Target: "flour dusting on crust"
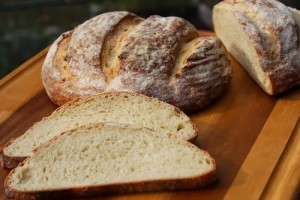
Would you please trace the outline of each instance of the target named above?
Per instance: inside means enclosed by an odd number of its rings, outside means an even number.
[[[274,94],[282,92],[294,86],[296,82],[300,82],[300,60],[299,53],[300,55],[299,46],[299,28],[295,19],[290,9],[280,2],[272,0],[228,0],[224,2],[231,3],[231,5],[235,16],[240,22],[247,33],[259,56],[261,68],[268,76],[271,82],[272,92]]]
[[[178,17],[168,17],[152,16],[135,25],[118,45],[117,66],[111,80],[106,80],[101,64],[101,52],[108,34],[114,33],[113,29],[120,25],[121,20],[130,15],[142,20],[133,14],[126,12],[113,12],[100,15],[87,21],[73,30],[68,36],[55,43],[53,48],[58,49],[56,55],[51,55],[48,60],[53,59],[53,63],[46,62],[44,66],[50,69],[45,73],[45,87],[51,99],[56,103],[60,105],[70,100],[102,92],[113,91],[125,91],[136,92],[151,96],[174,105],[186,111],[193,111],[203,107],[219,96],[229,84],[231,77],[231,67],[226,49],[218,39],[214,37],[200,40],[197,30],[190,22]],[[53,84],[47,84],[49,79],[53,80]],[[51,70],[56,78],[50,76]]]

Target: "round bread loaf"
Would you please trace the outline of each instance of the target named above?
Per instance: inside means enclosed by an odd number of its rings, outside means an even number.
[[[62,34],[52,45],[45,60],[42,70],[42,80],[48,95],[53,102],[60,105],[74,99],[108,91],[123,91],[136,92],[151,96],[174,105],[187,112],[194,111],[203,107],[222,94],[230,82],[232,71],[227,51],[219,39],[215,37],[199,37],[198,33],[194,26],[182,18],[176,17],[169,17],[151,16],[145,20],[129,12],[108,12],[92,18],[71,31]]]

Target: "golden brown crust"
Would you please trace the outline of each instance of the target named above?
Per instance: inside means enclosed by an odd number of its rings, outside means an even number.
[[[198,35],[194,27],[185,20],[174,17],[170,17],[164,18],[156,16],[152,16],[137,26],[134,32],[130,33],[125,41],[124,47],[121,51],[120,58],[121,69],[118,76],[111,83],[110,88],[116,90],[120,90],[124,89],[142,93],[146,95],[155,97],[178,107],[186,112],[191,112],[203,107],[221,94],[229,84],[231,77],[231,68],[226,49],[218,39],[214,37],[204,38],[199,39]],[[181,54],[182,58],[176,59]],[[179,55],[175,56],[177,50]],[[185,49],[184,45],[189,45]]]
[[[5,183],[5,193],[8,197],[12,197],[15,199],[23,200],[42,199],[52,199],[60,197],[73,196],[87,196],[96,195],[113,194],[120,193],[118,194],[127,193],[138,193],[147,192],[164,191],[185,190],[196,189],[200,187],[206,186],[210,184],[216,180],[216,171],[212,171],[204,175],[198,177],[194,177],[186,179],[160,180],[149,181],[141,182],[134,182],[126,184],[120,183],[113,184],[109,185],[103,185],[87,187],[80,187],[61,190],[57,191],[53,190],[52,191],[36,192],[24,192],[15,190],[10,190],[6,181]]]
[[[53,43],[58,49],[56,56],[48,56],[43,67],[42,76],[46,91],[53,102],[60,105],[72,99],[109,91],[127,91],[136,92],[155,97],[178,107],[187,112],[194,111],[203,107],[219,96],[229,84],[231,77],[231,67],[226,50],[217,38],[210,38],[200,39],[194,26],[185,20],[177,17],[166,17],[152,16],[144,20],[132,14],[120,14],[117,23],[106,22],[106,15],[119,16],[119,12],[101,14],[79,26],[91,30],[86,33],[85,37],[96,28],[104,26],[107,30],[106,35],[100,35],[96,41],[101,48],[96,49],[98,53],[97,61],[89,62],[89,54],[95,54],[83,51],[81,46],[88,46],[88,41],[82,40],[84,44],[77,45],[78,49],[75,55],[75,48],[64,48],[65,42],[59,42]],[[68,72],[64,71],[56,75],[59,79],[54,80],[54,71],[65,66],[66,61],[68,65]],[[70,46],[82,29],[76,28],[70,36]],[[71,74],[69,81],[61,78],[67,74]],[[75,57],[82,58],[80,63],[76,58],[76,65],[73,66]],[[215,53],[214,59],[207,59],[205,55],[210,56]],[[61,56],[65,58],[61,62],[56,62]],[[204,49],[210,46],[208,55]],[[93,26],[85,27],[85,24],[96,24]],[[196,56],[202,52],[202,56]],[[50,59],[56,61],[51,63]],[[99,17],[104,20],[97,20]],[[212,68],[217,65],[217,69]]]
[[[190,55],[186,58],[186,62],[179,73],[178,72],[174,80],[174,86],[178,92],[176,95],[177,106],[183,108],[187,111],[191,112],[197,110],[197,108],[204,107],[210,103],[224,92],[230,83],[231,79],[232,70],[230,67],[230,61],[226,50],[220,40],[214,37],[208,37],[206,38],[201,38],[195,46]]]
[[[69,101],[80,97],[84,97],[102,92],[105,90],[106,85],[105,80],[105,76],[102,71],[101,67],[100,56],[103,47],[103,43],[113,29],[125,18],[130,17],[137,20],[142,19],[132,14],[127,12],[111,12],[104,15],[100,15],[93,18],[80,25],[73,30],[62,34],[52,45],[47,55],[42,68],[42,80],[48,95],[52,101],[59,105],[61,105]]]

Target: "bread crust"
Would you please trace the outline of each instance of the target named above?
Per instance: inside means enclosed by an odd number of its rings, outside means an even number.
[[[300,82],[300,60],[299,55],[300,51],[300,40],[299,35],[300,27],[297,26],[296,20],[291,11],[284,5],[278,1],[270,0],[227,0],[216,5],[219,9],[223,8],[228,10],[228,12],[232,12],[238,22],[248,36],[249,39],[256,52],[259,62],[259,66],[270,83],[270,85],[260,82],[254,75],[250,73],[259,84],[265,92],[271,95],[277,94],[285,91],[299,84]],[[238,48],[227,46],[230,53],[235,52],[230,48]],[[249,71],[250,66],[242,66],[248,71]],[[216,29],[216,33],[223,31],[218,29],[218,26]],[[241,61],[238,55],[233,55],[240,61]]]
[[[84,97],[102,92],[106,88],[105,77],[100,67],[100,55],[103,45],[105,39],[115,26],[117,26],[120,21],[129,16],[140,18],[126,11],[120,12],[112,12],[97,16],[80,25],[73,30],[62,34],[52,45],[46,57],[43,65],[41,74],[43,83],[47,93],[51,100],[57,104],[61,105],[69,101],[80,97]]]
[[[4,154],[3,149],[11,144],[14,140],[15,139],[10,139],[10,140],[6,142],[3,146],[3,147],[0,148],[0,163],[1,167],[3,167],[5,169],[11,169],[17,167],[19,163],[25,160],[27,158],[25,157],[11,157]]]
[[[220,41],[216,37],[205,38],[198,42],[199,36],[194,26],[182,18],[174,17],[168,17],[152,16],[144,20],[128,12],[111,12],[94,17],[70,32],[63,34],[52,46],[47,56],[42,69],[42,80],[48,95],[53,102],[60,105],[77,98],[110,91],[125,91],[136,92],[155,97],[178,107],[187,112],[195,111],[205,106],[220,95],[230,83],[231,75],[231,67],[227,52]],[[111,59],[107,53],[107,58],[102,56],[102,47],[107,44],[106,38],[111,37],[115,29],[121,26],[122,20],[129,16],[140,22],[133,25],[126,35],[121,35],[122,39],[111,42],[117,43],[116,60],[110,67],[114,68],[108,79],[104,59]],[[99,48],[84,50],[91,40],[86,39],[105,26],[105,34],[100,34],[91,41]],[[205,57],[215,53],[215,59],[211,60]],[[203,49],[207,49],[207,43],[211,43],[209,54]],[[189,43],[194,44],[184,51],[184,47]],[[118,19],[114,21],[109,20],[113,16]],[[196,56],[201,50],[202,56]]]
[[[148,181],[140,182],[134,182],[126,184],[120,183],[113,184],[109,185],[103,185],[87,187],[80,187],[67,189],[58,191],[52,190],[53,191],[37,192],[30,192],[26,193],[21,191],[14,190],[10,190],[8,186],[8,180],[5,181],[5,194],[9,197],[21,200],[46,199],[52,199],[60,197],[71,196],[85,196],[111,194],[138,193],[149,192],[164,191],[185,190],[196,189],[200,187],[206,186],[213,183],[216,179],[216,171],[212,171],[206,174],[196,177],[192,177],[187,179],[159,180]]]

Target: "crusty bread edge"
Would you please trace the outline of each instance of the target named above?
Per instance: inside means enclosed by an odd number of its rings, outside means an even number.
[[[25,160],[27,158],[25,157],[12,157],[4,155],[3,149],[11,144],[14,140],[13,138],[9,139],[0,149],[0,166],[5,169],[11,169],[17,167],[19,163]]]
[[[215,171],[211,171],[208,173],[203,175],[182,179],[172,179],[168,180],[164,179],[160,180],[145,181],[125,183],[119,183],[107,185],[92,186],[86,187],[79,187],[61,190],[58,191],[56,190],[41,192],[23,192],[15,190],[14,191],[7,189],[7,181],[5,184],[5,192],[9,197],[13,197],[16,199],[28,200],[37,199],[52,199],[56,197],[69,196],[82,196],[111,194],[134,193],[150,192],[161,191],[186,190],[190,189],[194,189],[208,185],[216,180],[215,177]]]
[[[8,176],[16,170],[12,169],[9,174],[6,178],[4,182],[4,191],[7,197],[17,199],[23,200],[42,199],[52,199],[56,197],[71,196],[83,196],[111,194],[136,193],[162,191],[184,190],[193,189],[209,185],[210,184],[217,180],[216,173],[216,163],[213,157],[210,156],[209,153],[203,150],[191,143],[187,141],[181,139],[170,133],[166,136],[171,137],[181,142],[185,142],[187,146],[189,146],[192,148],[196,148],[208,155],[213,165],[213,169],[205,174],[179,179],[166,179],[142,181],[136,181],[125,183],[117,183],[105,185],[75,187],[61,190],[54,190],[39,192],[35,191],[29,192],[25,192],[9,188],[10,176]],[[69,134],[73,134],[78,127],[77,128],[69,130],[58,135],[33,150],[35,152],[39,150],[42,146],[46,145],[52,141],[58,139],[62,135]],[[103,123],[96,123],[102,126],[111,125],[130,127],[133,125],[124,124],[120,124],[112,122],[107,122]],[[18,164],[18,166],[22,166],[26,161],[32,159],[28,157]],[[91,123],[80,127],[93,126],[96,124]],[[138,129],[141,127],[132,126]],[[151,131],[153,131],[152,129],[144,128]]]
[[[96,96],[105,95],[109,95],[113,93],[121,93],[119,94],[125,93],[131,95],[142,96],[140,97],[154,99],[154,101],[160,101],[157,103],[161,103],[162,101],[154,97],[145,96],[145,95],[133,92],[121,91],[112,91],[110,92],[106,92],[91,96],[83,98],[79,98],[71,101],[57,108],[50,116],[46,117],[45,117],[40,121],[36,122],[32,127],[28,129],[25,133],[30,129],[34,128],[34,127],[37,123],[41,123],[49,117],[57,112],[61,109],[74,105],[79,104],[83,101],[87,102],[93,100]],[[8,156],[4,154],[3,149],[11,144],[14,140],[15,139],[10,139],[0,150],[0,164],[3,168],[8,169],[12,169],[18,166],[19,163],[26,159],[26,157],[18,157]],[[185,115],[189,118],[189,122],[193,127],[194,132],[192,133],[190,138],[186,138],[186,140],[193,143],[197,138],[199,132],[195,125],[191,120],[183,111],[178,108],[177,107],[165,102],[163,102],[173,107],[175,112]]]
[[[63,95],[59,96],[61,98],[57,98],[57,97],[56,93],[58,92],[53,91],[53,88],[48,88],[50,87],[46,86],[50,84],[54,81],[49,78],[46,77],[48,76],[45,71],[47,71],[54,66],[54,58],[59,48],[60,43],[68,37],[71,37],[72,33],[73,35],[73,30],[62,33],[57,39],[56,39],[50,47],[48,52],[45,58],[44,62],[42,66],[41,73],[41,77],[42,83],[48,96],[51,101],[58,105],[62,105],[64,102],[69,101],[69,99]]]

